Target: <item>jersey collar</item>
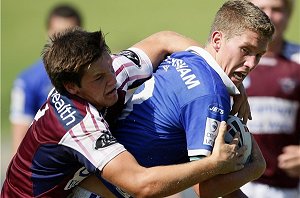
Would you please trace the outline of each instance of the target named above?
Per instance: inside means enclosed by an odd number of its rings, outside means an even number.
[[[192,46],[188,48],[187,47],[186,51],[189,51],[203,57],[210,67],[211,67],[218,73],[226,87],[230,95],[235,95],[240,94],[239,90],[237,88],[227,75],[221,68],[211,55],[205,50],[202,48],[194,46]]]

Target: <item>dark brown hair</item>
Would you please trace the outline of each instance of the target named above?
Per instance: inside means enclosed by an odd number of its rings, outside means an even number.
[[[108,47],[105,42],[104,36],[101,31],[91,32],[84,31],[83,29],[78,27],[73,27],[75,28],[68,29],[62,32],[56,34],[51,37],[48,42],[44,47],[42,54],[43,59],[46,70],[49,76],[52,83],[59,93],[65,93],[64,83],[68,82],[75,83],[80,87],[81,83],[81,80],[87,66],[93,62],[97,60],[102,56],[103,52],[110,52]]]

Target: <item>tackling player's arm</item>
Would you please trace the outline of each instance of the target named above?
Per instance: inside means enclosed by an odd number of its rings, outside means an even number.
[[[177,193],[189,187],[219,174],[225,174],[229,172],[240,170],[242,168],[240,155],[245,151],[244,147],[238,150],[238,140],[236,139],[230,144],[225,144],[224,139],[226,128],[225,122],[223,122],[220,127],[213,152],[211,156],[205,158],[205,159],[183,164],[166,166],[160,166],[148,168],[142,167],[138,163],[130,153],[126,151],[120,154],[110,161],[102,170],[102,177],[113,184],[121,188],[121,189],[135,197],[162,197]],[[86,186],[87,190],[99,194],[103,193],[99,191],[97,183],[92,183],[92,185]]]
[[[200,198],[206,198],[217,197],[227,195],[230,197],[230,193],[235,194],[239,193],[244,194],[238,189],[243,185],[248,182],[256,179],[260,177],[263,173],[266,167],[266,163],[264,158],[255,140],[252,135],[252,147],[251,160],[246,164],[244,168],[239,171],[221,175],[216,176],[199,184],[194,186],[194,189],[197,194],[202,196]]]
[[[171,31],[162,31],[160,32],[154,33],[154,34],[148,37],[137,43],[133,46],[142,50],[147,54],[151,61],[153,65],[154,69],[159,65],[161,61],[163,61],[166,56],[174,52],[181,51],[182,51],[186,49],[191,46],[200,46],[200,44],[196,41],[192,39]]]

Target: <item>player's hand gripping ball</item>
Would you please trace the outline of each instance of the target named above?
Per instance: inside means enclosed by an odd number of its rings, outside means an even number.
[[[241,147],[242,145],[246,145],[247,147],[247,149],[245,153],[244,154],[244,158],[243,162],[244,164],[248,162],[250,158],[252,147],[251,133],[249,132],[248,128],[241,120],[241,119],[235,116],[229,115],[229,117],[227,121],[227,132],[225,135],[225,141],[226,143],[230,143],[237,132],[240,132],[240,140],[238,146]]]

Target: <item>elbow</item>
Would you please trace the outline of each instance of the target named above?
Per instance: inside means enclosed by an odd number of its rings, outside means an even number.
[[[260,158],[252,159],[252,162],[248,165],[250,165],[251,173],[251,180],[255,180],[262,176],[266,169],[266,162],[263,156],[258,157]]]
[[[252,158],[251,160],[253,164],[253,173],[256,173],[254,174],[253,175],[253,180],[257,179],[265,172],[266,168],[266,163],[265,158],[264,158],[262,153],[258,145],[254,139],[253,140],[253,146],[254,152],[252,154]]]
[[[257,166],[256,164],[256,171],[257,175],[256,173],[256,178],[254,179],[257,179],[262,176],[266,169],[266,162],[264,158],[262,157],[258,164]]]
[[[153,177],[149,176],[143,176],[145,177],[141,177],[137,178],[136,183],[135,181],[134,189],[132,189],[132,196],[138,198],[152,198],[163,197],[162,195],[162,191],[159,189],[163,189],[162,188],[157,181],[153,180]]]
[[[140,189],[135,193],[134,193],[133,197],[140,198],[152,198],[159,197],[156,192],[155,192],[148,186],[146,186]]]

